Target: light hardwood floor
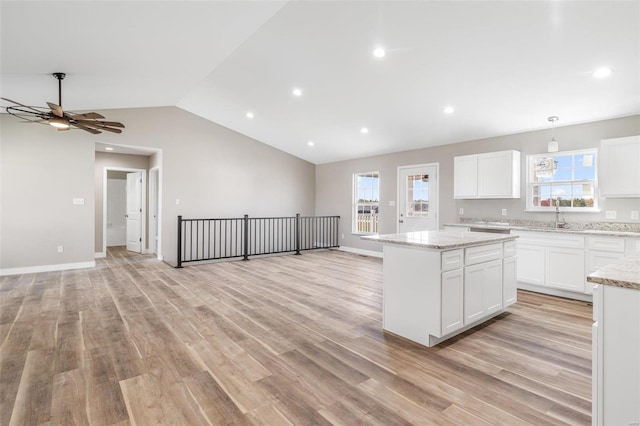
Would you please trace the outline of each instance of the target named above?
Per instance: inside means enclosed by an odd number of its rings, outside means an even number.
[[[381,260],[335,251],[327,251],[187,267],[178,271],[148,256],[132,256],[123,250],[113,250],[93,269],[0,277],[0,425],[81,424],[155,425],[160,424],[256,424],[275,425],[364,424],[397,425],[403,424],[510,425],[590,424],[591,356],[591,307],[585,303],[519,291],[519,301],[501,316],[434,348],[426,348],[381,332]]]

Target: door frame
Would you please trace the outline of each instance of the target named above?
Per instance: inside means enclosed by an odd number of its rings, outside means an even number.
[[[106,257],[107,249],[107,208],[108,202],[107,191],[108,171],[141,172],[143,183],[141,187],[142,204],[141,223],[142,253],[148,253],[148,248],[146,242],[147,205],[147,171],[144,169],[121,167],[105,166],[103,170],[103,234],[102,255]]]
[[[397,168],[396,183],[397,181],[396,201],[396,233],[400,232],[399,228],[400,212],[400,201],[401,179],[400,181],[401,170],[406,169],[420,167],[435,167],[436,171],[437,180],[436,185],[436,204],[438,208],[436,209],[435,216],[436,229],[439,229],[439,217],[440,219],[439,211],[440,207],[439,203],[440,187],[439,162],[434,163],[425,163],[419,164],[398,166]]]
[[[157,216],[155,220],[157,228],[157,233],[154,237],[150,227],[149,238],[149,245],[148,249],[152,254],[152,238],[156,237],[156,243],[155,252],[158,259],[162,260],[161,250],[162,234],[161,230],[162,218],[162,211],[161,207],[162,203],[162,187],[161,182],[162,174],[162,170],[160,166],[156,166],[149,169],[149,206],[156,205],[157,210],[156,212]],[[157,179],[156,192],[152,191],[151,184],[151,180],[154,175],[157,175]],[[153,219],[149,218],[150,226]]]

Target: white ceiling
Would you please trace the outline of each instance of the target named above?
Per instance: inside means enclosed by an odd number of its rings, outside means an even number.
[[[63,104],[68,111],[174,105],[314,163],[320,163],[548,128],[547,116],[559,115],[558,126],[610,118],[640,114],[640,2],[636,1],[385,1],[214,1],[1,1],[1,95],[31,105],[45,105],[45,101],[57,102],[57,85],[50,72],[61,71],[68,73],[63,85]],[[614,72],[606,79],[594,79],[590,73],[602,66],[609,66]],[[387,48],[387,57],[376,59],[370,53],[378,44]],[[300,87],[304,94],[298,98],[291,95],[293,87]],[[456,109],[450,116],[442,113],[448,104]],[[254,120],[246,119],[246,111],[254,112]],[[371,129],[367,135],[359,133],[362,126]]]

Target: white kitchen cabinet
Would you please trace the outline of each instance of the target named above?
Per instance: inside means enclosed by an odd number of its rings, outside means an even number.
[[[592,330],[593,339],[592,344],[592,424],[597,426],[618,425],[640,425],[640,290],[599,284],[594,289],[594,322]]]
[[[481,199],[504,198],[520,198],[520,176],[521,164],[519,151],[510,150],[471,155],[454,157],[454,199]]]
[[[634,197],[640,197],[640,158],[640,135],[620,138],[602,140],[599,156],[599,178],[600,192],[603,197],[619,198]]]
[[[464,290],[465,294],[464,305],[464,314],[466,323],[471,323],[487,315],[500,310],[503,308],[502,267],[502,259],[498,259],[491,261],[477,264],[465,267],[464,272]]]
[[[518,287],[529,290],[564,296],[574,293],[584,294],[585,288],[585,239],[583,235],[527,231],[512,231],[520,237],[516,241],[518,262],[517,263],[517,275]]]
[[[545,285],[563,290],[572,291],[583,293],[585,288],[585,277],[584,272],[585,268],[584,263],[585,257],[583,249],[565,248],[550,247],[546,249],[545,270]]]
[[[463,279],[463,268],[442,273],[442,279],[441,284],[442,288],[441,327],[441,335],[444,336],[461,328],[464,326],[463,301],[464,296]]]
[[[477,198],[478,194],[478,155],[454,156],[454,198]]]
[[[621,238],[615,237],[587,236],[586,244],[587,248],[585,256],[586,270],[586,275],[594,272],[609,264],[619,264],[624,260],[625,254],[625,239]],[[585,281],[585,293],[593,293],[593,284]]]
[[[517,256],[513,256],[503,259],[503,307],[505,308],[510,305],[514,304],[517,300]]]

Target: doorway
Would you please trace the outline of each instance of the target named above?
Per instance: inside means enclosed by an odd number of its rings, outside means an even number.
[[[420,165],[402,166],[398,167],[398,223],[397,228],[399,233],[432,230],[437,230],[439,226],[438,202],[439,182],[439,163],[434,163]]]
[[[146,188],[147,170],[141,169],[105,166],[103,176],[104,176],[103,187],[103,245],[102,249],[106,256],[109,228],[109,215],[109,209],[113,210],[113,205],[122,201],[109,200],[109,181],[108,177],[111,172],[124,172],[126,179],[125,217],[124,221],[125,225],[125,243],[127,250],[139,253],[144,253],[146,244],[146,199]]]

